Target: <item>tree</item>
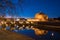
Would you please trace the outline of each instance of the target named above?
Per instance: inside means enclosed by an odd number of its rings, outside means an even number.
[[[9,15],[11,15],[14,13],[11,13],[11,10],[15,10],[15,6],[12,2],[11,0],[0,0],[0,16],[3,15],[1,16],[6,16],[6,9]]]
[[[21,12],[23,11],[22,7],[22,3],[23,1],[22,0],[18,0],[18,3],[16,4],[13,3],[12,0],[0,0],[0,16],[3,15],[1,16],[6,16],[6,13],[8,13],[8,15],[12,16],[16,15],[17,16],[16,10],[16,6],[17,4],[20,8]]]

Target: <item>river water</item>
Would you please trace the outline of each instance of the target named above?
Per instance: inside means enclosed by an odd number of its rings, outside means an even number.
[[[25,35],[32,38],[36,40],[60,40],[60,32],[55,31],[51,31],[45,30],[48,31],[45,35],[36,35],[34,30],[30,29],[17,30],[18,29],[14,30],[11,32],[16,32],[16,33]],[[10,30],[9,26],[8,28],[7,26],[6,30]]]
[[[35,39],[36,40],[60,40],[60,33],[58,32],[52,31],[48,31],[47,29],[48,32],[44,35],[36,35],[34,31],[34,30],[29,29],[31,30],[24,29],[22,30],[15,30],[12,32],[16,32],[16,33],[25,35]]]

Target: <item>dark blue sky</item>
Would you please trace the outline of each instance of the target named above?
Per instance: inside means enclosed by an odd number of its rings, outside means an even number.
[[[19,0],[13,0],[12,2],[16,4],[16,7],[17,15],[22,17],[33,18],[36,13],[41,11],[46,14],[47,14],[49,18],[59,17],[60,15],[60,0],[22,0],[21,5],[21,7],[20,7],[17,5],[18,1]]]

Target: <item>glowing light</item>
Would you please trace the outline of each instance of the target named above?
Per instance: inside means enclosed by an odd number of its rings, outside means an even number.
[[[25,27],[25,25],[21,26],[24,27]]]
[[[39,19],[41,21],[47,21],[48,20],[48,16],[42,13],[38,13],[35,15],[35,19]]]
[[[12,21],[11,24],[14,24]]]
[[[8,26],[8,24],[4,24],[7,26]]]
[[[30,22],[26,21],[27,24],[30,24],[28,23]]]
[[[36,28],[32,28],[35,32],[36,35],[44,35],[49,31],[41,30]]]
[[[1,21],[2,24],[5,24],[3,23],[5,22]]]
[[[54,33],[50,34],[53,36],[54,36]]]
[[[28,31],[30,29],[28,25],[26,28]]]
[[[41,21],[38,19],[27,19],[27,21]]]
[[[16,27],[18,28],[20,26],[17,25]]]
[[[23,27],[20,27],[19,30],[23,30]]]
[[[16,21],[19,21],[21,19],[16,19]]]

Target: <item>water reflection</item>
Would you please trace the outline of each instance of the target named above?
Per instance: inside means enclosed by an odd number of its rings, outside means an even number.
[[[27,25],[24,29],[24,27],[20,27],[19,31],[17,26],[16,28],[15,26],[14,30],[11,31],[14,32],[28,36],[33,38],[37,40],[60,40],[60,33],[52,31],[44,30],[36,28],[32,27],[34,26],[29,27]],[[10,27],[8,26],[6,26],[6,30],[10,30]],[[1,26],[0,28],[2,28]]]
[[[49,32],[48,31],[39,29],[37,28],[32,28],[32,30],[34,30],[36,35],[45,35]]]
[[[25,35],[33,38],[37,40],[59,40],[60,38],[60,34],[57,32],[52,31],[48,31],[45,35],[39,35],[41,34],[37,35],[36,34],[34,31],[34,30],[29,29],[31,30],[24,29],[22,30],[14,30],[14,32],[18,32],[17,33]]]

